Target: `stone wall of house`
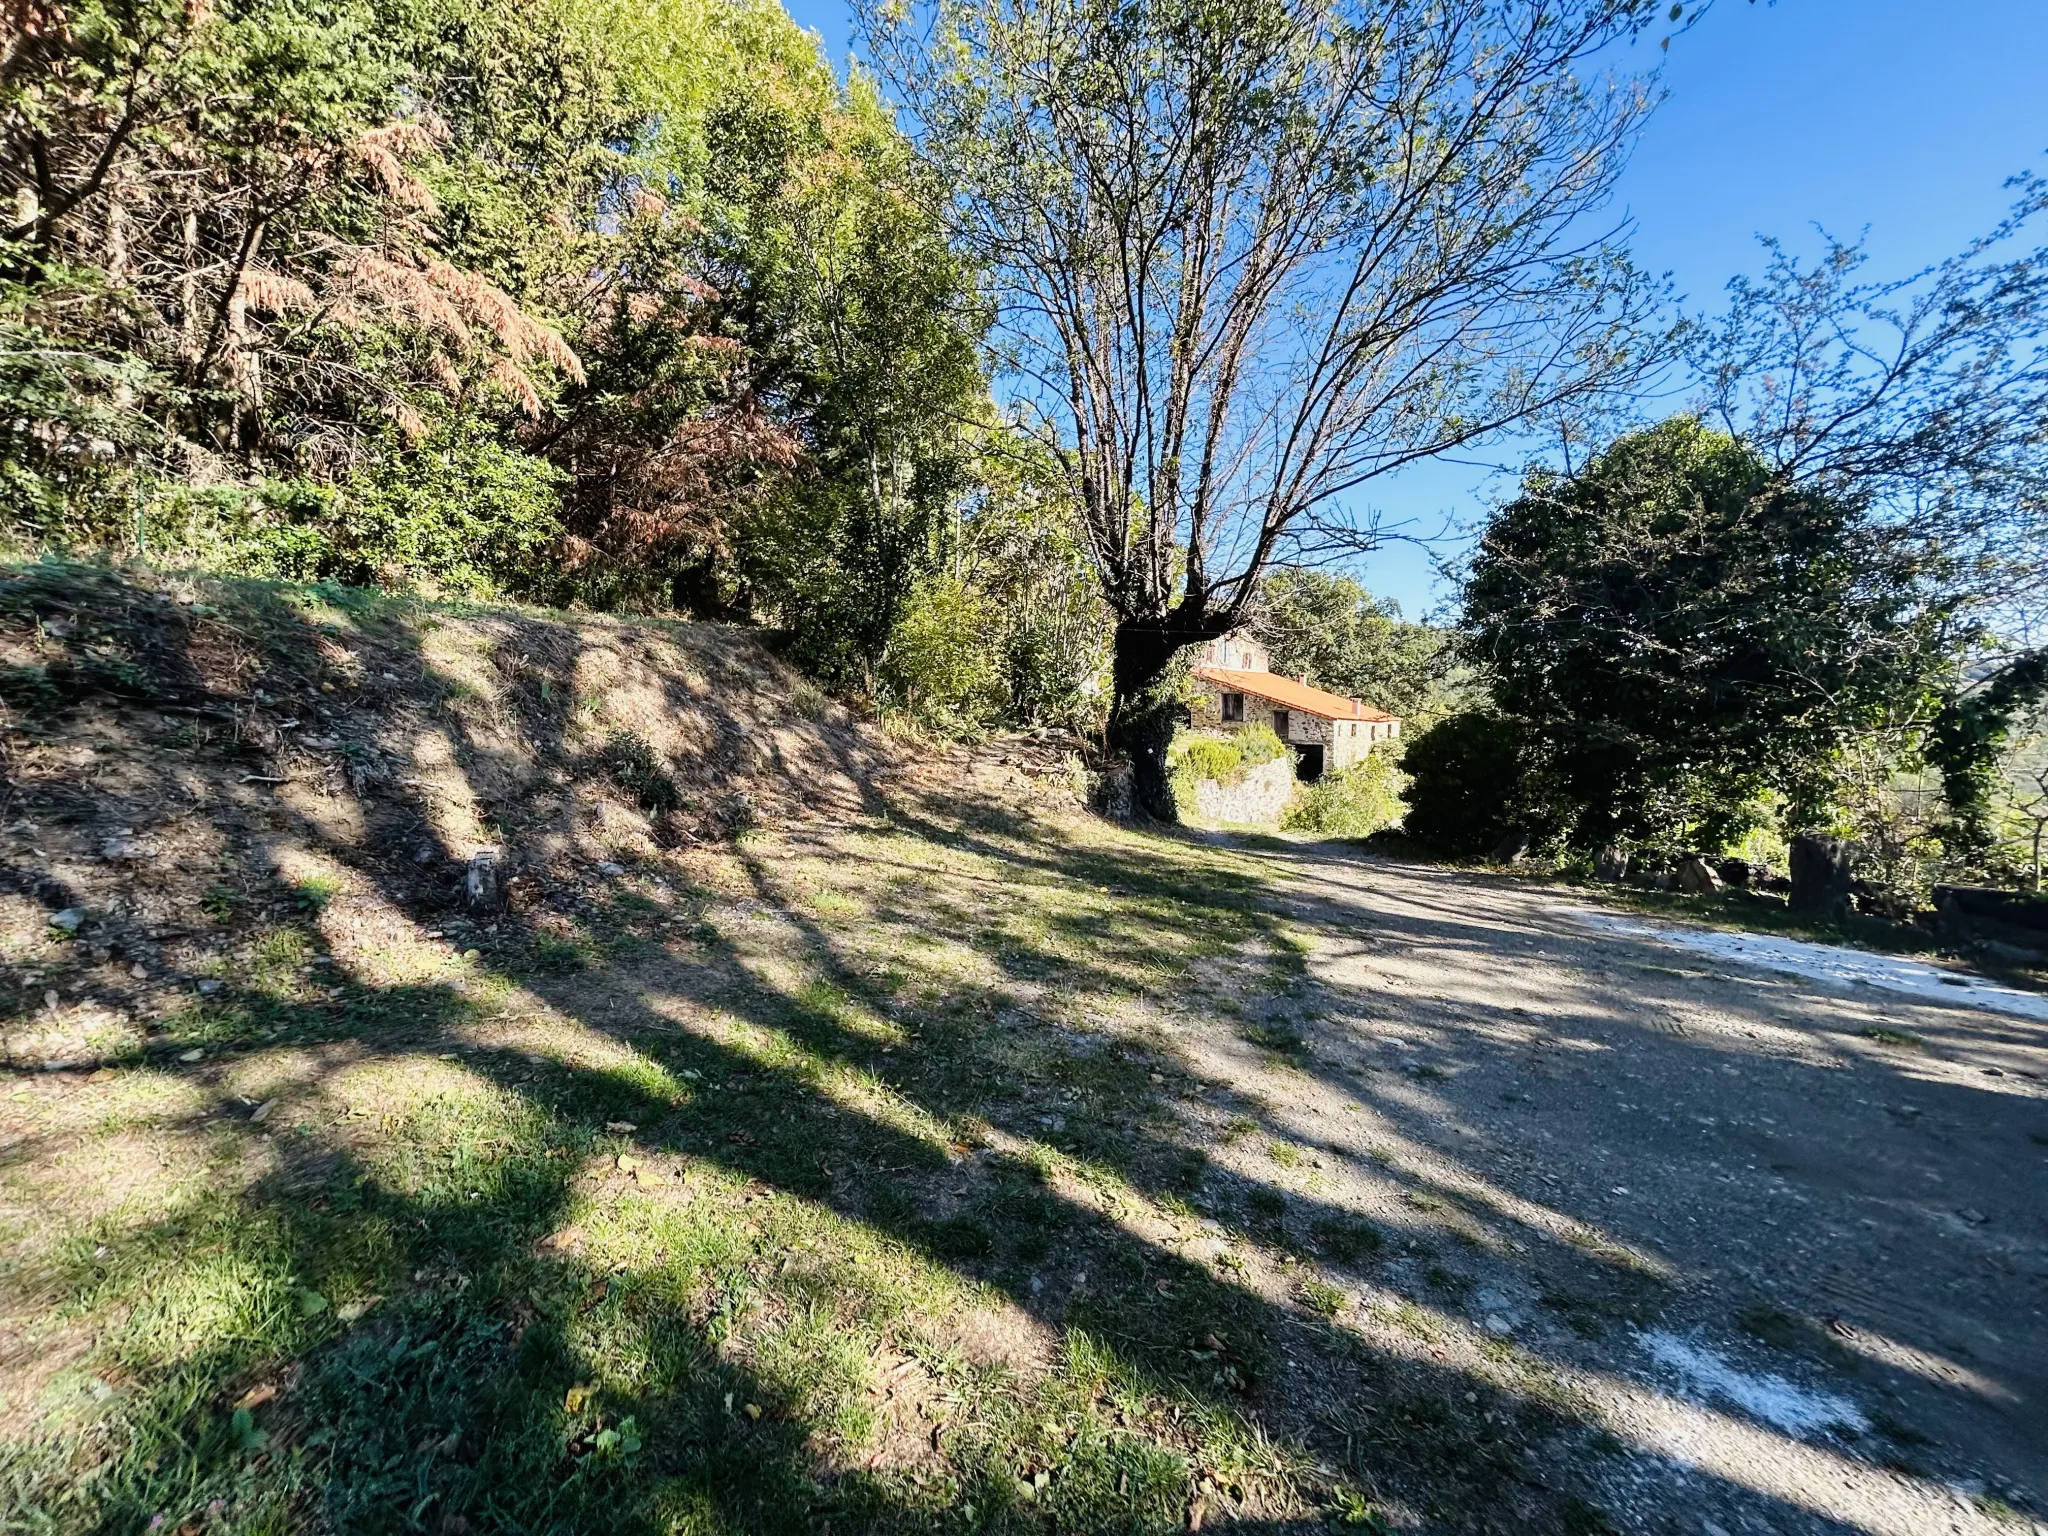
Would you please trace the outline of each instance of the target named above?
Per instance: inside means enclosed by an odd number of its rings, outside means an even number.
[[[1198,780],[1194,787],[1195,805],[1182,811],[1198,822],[1214,825],[1254,825],[1277,826],[1291,801],[1296,788],[1293,761],[1287,756],[1255,766],[1234,783],[1226,784],[1213,780]]]
[[[1399,733],[1399,721],[1369,722],[1340,722],[1333,722],[1335,733],[1325,766],[1332,771],[1350,767],[1364,759],[1379,742],[1397,737]]]
[[[1243,694],[1243,720],[1224,722],[1221,717],[1221,689],[1213,684],[1197,679],[1193,699],[1190,704],[1191,723],[1197,728],[1230,731],[1252,724],[1263,724],[1271,728],[1276,706],[1269,701],[1251,694]],[[1288,739],[1298,743],[1312,743],[1323,739],[1318,736],[1304,733],[1304,727],[1325,723],[1296,711],[1291,715]]]

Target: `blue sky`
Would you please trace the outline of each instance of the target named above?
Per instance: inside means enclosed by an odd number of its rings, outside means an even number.
[[[2048,170],[2048,0],[1722,0],[1701,26],[1674,42],[1663,71],[1668,97],[1652,121],[1618,189],[1618,204],[1634,221],[1633,249],[1645,268],[1669,272],[1691,311],[1714,308],[1729,276],[1759,266],[1756,235],[1774,233],[1795,249],[1812,249],[1816,222],[1844,239],[1868,232],[1872,275],[1902,275],[1951,253],[1996,222],[2010,202],[2004,179],[2026,168]],[[1471,468],[1427,466],[1382,484],[1370,504],[1419,528],[1472,523],[1487,507],[1487,476]],[[1429,553],[1403,545],[1367,556],[1357,574],[1418,617],[1443,597]],[[784,0],[795,19],[820,33],[835,60],[844,61],[850,28],[844,0]],[[1455,539],[1434,553],[1454,556]]]

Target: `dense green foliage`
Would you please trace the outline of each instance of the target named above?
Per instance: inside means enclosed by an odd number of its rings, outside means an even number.
[[[935,214],[923,167],[864,77],[836,81],[818,46],[771,0],[258,0],[195,7],[145,0],[34,0],[0,73],[0,190],[14,214],[0,250],[0,429],[13,540],[185,560],[248,572],[689,611],[780,626],[797,658],[831,683],[871,690],[900,619],[951,553],[991,430],[979,352],[983,309]],[[983,521],[1010,513],[1015,499],[980,498]]]
[[[1366,837],[1395,825],[1404,817],[1403,780],[1392,744],[1381,745],[1349,768],[1325,774],[1314,783],[1303,788],[1283,820],[1284,828],[1337,837]]]
[[[1423,846],[1453,857],[1475,857],[1498,845],[1509,833],[1524,830],[1543,812],[1529,797],[1530,753],[1522,723],[1483,707],[1446,716],[1408,741],[1402,763],[1408,778],[1403,832]]]
[[[1440,712],[1451,691],[1453,658],[1450,632],[1403,620],[1398,606],[1375,597],[1352,578],[1314,569],[1282,568],[1264,582],[1253,631],[1268,648],[1272,669],[1333,693],[1360,699],[1407,721]]]
[[[1783,797],[1791,826],[1818,825],[1830,815],[1838,765],[1854,739],[1907,722],[1949,649],[1940,609],[1921,601],[1921,556],[1840,500],[1784,483],[1753,451],[1687,417],[1624,437],[1574,475],[1535,474],[1486,527],[1464,595],[1472,654],[1485,668],[1497,708],[1520,724],[1557,828],[1581,848],[1617,840],[1717,847],[1744,830],[1767,795]]]

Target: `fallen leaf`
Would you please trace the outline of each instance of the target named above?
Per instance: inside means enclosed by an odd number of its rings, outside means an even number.
[[[250,1388],[233,1405],[236,1410],[249,1410],[272,1401],[277,1395],[277,1385],[273,1382],[266,1382]]]
[[[758,1146],[758,1139],[746,1131],[735,1131],[727,1134],[726,1140],[730,1143],[743,1146]]]
[[[593,1388],[588,1384],[577,1384],[569,1388],[564,1399],[564,1411],[571,1414],[579,1413],[592,1394]]]
[[[641,1165],[638,1159],[628,1154],[620,1154],[616,1160],[616,1165],[622,1172],[631,1173],[637,1170]]]
[[[744,1411],[751,1420],[759,1420],[762,1414],[762,1409],[758,1404],[750,1402],[745,1405]]]
[[[201,1048],[194,1048],[180,1053],[177,1059],[183,1063],[195,1063],[202,1059],[206,1052]]]

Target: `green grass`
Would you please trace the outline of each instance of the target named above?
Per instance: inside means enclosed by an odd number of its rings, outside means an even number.
[[[1860,1032],[1864,1037],[1879,1043],[1909,1049],[1925,1049],[1926,1043],[1923,1038],[1910,1032],[1879,1026],[1869,1026]]]
[[[926,922],[846,864],[805,871],[810,911],[880,912],[863,952],[890,955],[892,971],[822,955],[833,981],[734,948],[693,962],[692,1029],[630,1024],[623,1056],[578,1022],[595,983],[629,1008],[671,963],[660,944],[589,970],[614,933],[538,931],[472,963],[463,991],[348,975],[332,1000],[314,916],[248,930],[220,992],[186,1003],[161,1038],[209,1052],[200,1062],[133,1068],[135,1092],[171,1103],[225,1092],[194,1073],[257,1071],[280,1038],[368,1047],[342,1075],[283,1084],[279,1109],[260,1126],[232,1107],[204,1136],[210,1158],[165,1196],[71,1227],[42,1258],[55,1329],[83,1329],[87,1349],[44,1389],[41,1428],[6,1449],[6,1499],[18,1512],[62,1507],[56,1529],[175,1527],[198,1517],[221,1529],[626,1529],[993,1528],[1048,1520],[1070,1530],[1180,1528],[1201,1468],[1229,1467],[1239,1497],[1307,1514],[1333,1487],[1307,1450],[1259,1431],[1243,1403],[1266,1363],[1261,1303],[1200,1269],[1143,1257],[1074,1188],[1089,1159],[1110,1155],[1109,1185],[1198,1186],[1206,1161],[1195,1149],[1100,1133],[1150,1097],[1156,1060],[1127,1050],[1071,1056],[997,1027],[1017,941],[944,945],[914,963],[895,932]],[[983,853],[959,869],[1003,881],[997,902],[1044,936],[1046,966],[1106,1003],[1164,985],[1218,941],[1256,937],[1260,920],[1226,861],[1211,869],[1234,903],[1184,938],[1136,902],[1053,876],[1016,878]],[[947,1339],[954,1319],[1003,1316],[1053,1258],[1097,1276],[1069,1305],[1058,1359],[974,1360]],[[491,1022],[521,986],[544,999],[565,1047],[536,1059],[489,1044]],[[969,1147],[1030,1116],[1037,1081],[1090,1107],[1022,1157]],[[887,1411],[885,1361],[897,1359],[944,1411],[904,1444]],[[919,838],[897,834],[870,847],[876,857],[924,858]],[[289,1163],[249,1184],[242,1168],[281,1141]],[[905,989],[934,999],[911,1018],[876,1006]],[[961,1209],[930,1215],[933,1195],[959,1178]],[[1215,1334],[1233,1340],[1219,1364],[1189,1350]],[[614,904],[592,915],[608,925],[646,915]],[[1060,941],[1082,928],[1105,936],[1093,949]]]

